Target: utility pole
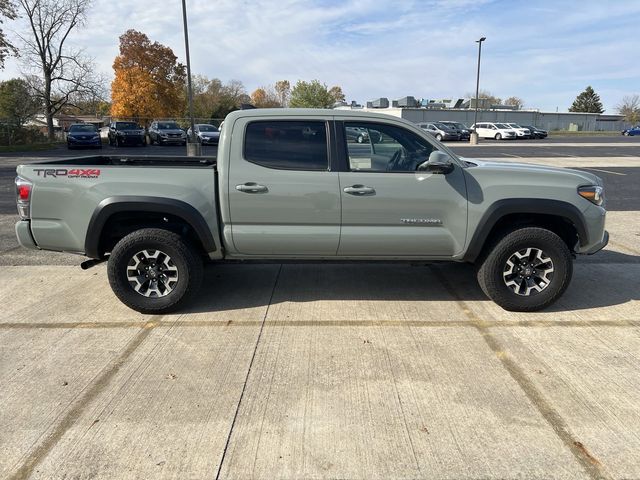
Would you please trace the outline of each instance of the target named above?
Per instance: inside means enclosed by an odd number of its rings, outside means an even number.
[[[475,105],[474,126],[474,130],[470,138],[470,144],[477,144],[478,140],[477,127],[476,127],[478,119],[479,88],[480,65],[481,57],[481,48],[482,44],[486,39],[486,37],[481,37],[480,39],[475,41],[477,42],[479,47],[478,51],[477,74],[476,88]]]
[[[187,73],[188,97],[188,102],[190,121],[191,133],[187,139],[187,156],[197,156],[201,155],[201,146],[195,139],[195,128],[193,112],[193,97],[191,75],[189,45],[186,8],[186,0],[182,0],[183,19],[183,23],[185,42],[186,55]]]

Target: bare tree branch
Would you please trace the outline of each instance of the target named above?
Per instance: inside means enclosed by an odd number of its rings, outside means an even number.
[[[85,56],[83,50],[72,50],[67,47],[67,41],[73,31],[84,24],[87,12],[92,0],[18,0],[30,25],[31,35],[21,37],[24,46],[23,63],[26,79],[44,106],[49,137],[54,138],[53,116],[68,106],[72,106],[86,98],[105,98],[104,78],[96,73],[91,59]]]

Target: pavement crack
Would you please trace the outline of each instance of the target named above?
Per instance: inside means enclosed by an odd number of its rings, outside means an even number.
[[[492,334],[486,322],[481,319],[472,311],[439,267],[431,266],[432,270],[445,288],[456,301],[464,313],[474,325],[488,346],[502,365],[540,414],[551,427],[555,433],[569,450],[591,479],[596,480],[613,478],[605,469],[601,462],[589,452],[587,448],[574,436],[565,420],[514,359],[496,336]],[[504,327],[510,327],[509,323],[505,322]]]
[[[273,286],[267,306],[261,323],[260,328],[249,364],[243,385],[233,418],[227,437],[220,461],[216,474],[215,479],[218,480],[220,477],[231,439],[239,413],[242,403],[258,348],[273,299],[282,270],[283,265],[280,264]]]
[[[76,422],[88,408],[89,404],[105,390],[110,382],[126,363],[131,356],[159,323],[160,318],[146,322],[135,335],[131,338],[122,352],[99,374],[76,402],[72,406],[53,430],[46,435],[44,439],[34,450],[29,453],[27,458],[14,474],[9,476],[7,480],[21,480],[29,478],[33,473],[35,469],[47,456],[66,433]]]

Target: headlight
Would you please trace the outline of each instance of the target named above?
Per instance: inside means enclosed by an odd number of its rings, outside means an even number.
[[[584,186],[578,188],[578,194],[596,205],[601,206],[604,202],[604,187],[598,186]]]

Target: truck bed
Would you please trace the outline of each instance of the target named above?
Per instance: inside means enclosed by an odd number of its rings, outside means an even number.
[[[62,165],[85,166],[144,166],[205,168],[213,166],[215,168],[217,163],[215,156],[202,156],[198,157],[178,156],[164,156],[130,155],[124,156],[114,155],[90,155],[92,156],[75,157],[59,160],[39,162],[30,165]]]

